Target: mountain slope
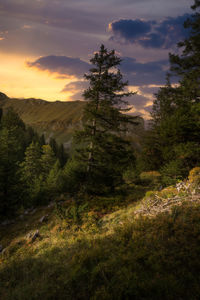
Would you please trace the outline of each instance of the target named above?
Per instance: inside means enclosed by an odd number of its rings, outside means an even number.
[[[40,134],[44,134],[47,139],[53,137],[60,143],[64,143],[65,147],[67,147],[70,145],[72,136],[75,129],[81,128],[83,109],[85,105],[85,101],[65,101],[67,102],[59,101],[51,102],[39,99],[23,99],[9,98],[4,94],[0,92],[0,106],[5,110],[11,107],[15,110],[26,124],[32,127]],[[144,123],[142,118],[138,118],[139,126],[133,126],[131,129],[131,133],[137,137],[139,132],[143,131]]]
[[[19,115],[26,124],[34,128],[40,134],[44,133],[47,138],[52,137],[56,138],[58,142],[67,142],[71,137],[74,128],[78,128],[81,125],[82,111],[85,103],[81,101],[65,102],[58,101],[54,102],[50,102],[39,99],[19,99],[4,97],[1,93],[0,98],[0,102],[1,106],[5,111],[8,107],[12,107]]]

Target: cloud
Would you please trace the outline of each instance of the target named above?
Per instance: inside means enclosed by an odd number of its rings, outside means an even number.
[[[74,100],[83,100],[82,94],[85,89],[88,88],[89,84],[87,81],[75,81],[65,85],[65,86],[61,92],[63,93],[67,92],[71,92],[73,94],[69,97],[71,101]]]
[[[81,32],[87,31],[92,32],[101,32],[101,28],[100,23],[102,16],[100,16],[98,11],[95,10],[91,12],[87,7],[86,3],[79,2],[79,5],[75,5],[73,1],[57,0],[42,0],[34,1],[26,0],[28,1],[14,0],[0,0],[1,14],[22,20],[27,21],[33,22],[51,27],[63,28]]]
[[[34,67],[41,71],[47,71],[51,73],[55,73],[59,79],[63,79],[68,78],[72,76],[80,80],[73,81],[65,86],[61,92],[70,92],[71,94],[70,100],[74,100],[81,99],[83,91],[88,87],[89,83],[90,82],[82,80],[84,73],[88,72],[91,66],[90,64],[84,61],[79,58],[75,58],[64,56],[58,56],[53,55],[41,57],[36,60],[32,62],[27,63],[28,67]],[[168,60],[162,60],[142,63],[137,61],[135,58],[128,57],[124,57],[120,66],[121,71],[125,80],[128,80],[130,86],[140,87],[141,94],[146,95],[144,94],[151,95],[157,88],[147,87],[150,85],[163,85],[165,82],[165,73],[169,66],[168,64]],[[144,104],[146,100],[140,96],[137,95],[135,99],[135,106],[138,103],[136,99]]]
[[[128,80],[130,85],[138,86],[141,85],[147,85],[154,84],[161,85],[165,83],[165,73],[169,66],[168,60],[163,60],[143,63],[139,62],[134,58],[126,57],[122,58],[122,62],[120,68],[126,80]],[[66,78],[70,76],[74,76],[78,78],[83,78],[84,73],[88,72],[91,66],[90,64],[84,61],[79,58],[75,58],[64,56],[59,56],[52,55],[48,56],[41,57],[36,60],[32,62],[27,62],[28,67],[35,67],[39,70],[44,71],[49,71],[50,73],[54,73],[59,74],[59,78]],[[79,86],[83,86],[83,82],[79,81]],[[67,88],[72,88],[73,86],[71,85]]]
[[[152,111],[153,105],[149,105],[145,107],[144,106],[144,110],[148,112],[149,113],[153,112]]]
[[[131,41],[129,42],[133,42],[142,35],[146,34],[151,31],[152,23],[153,22],[149,21],[145,22],[138,19],[133,20],[129,19],[129,20],[124,19],[120,19],[122,20],[115,21],[109,24],[109,30],[110,30],[117,36],[122,37],[125,39]]]
[[[110,39],[113,41],[119,42],[132,43],[137,44],[145,48],[157,48],[168,49],[176,45],[178,41],[184,39],[188,36],[189,30],[184,28],[183,25],[185,21],[191,15],[187,14],[173,18],[169,17],[159,22],[157,21],[148,21],[137,19],[121,19],[114,21],[109,24],[108,28],[112,35]]]
[[[138,62],[133,58],[127,57],[122,60],[122,61],[120,69],[124,75],[128,80],[130,85],[138,86],[141,85],[148,85],[152,84],[161,85],[165,83],[165,73],[169,66],[168,60],[163,60],[150,62],[142,63]]]
[[[90,67],[91,66],[87,63],[78,58],[73,58],[65,56],[59,56],[52,55],[48,56],[42,57],[33,62],[27,62],[27,66],[30,67],[35,67],[40,70],[48,71],[51,73],[57,73],[61,75],[66,75],[66,77],[70,76],[74,76],[79,78],[83,77],[84,73],[87,72]]]
[[[134,108],[138,110],[141,109],[148,103],[149,99],[149,98],[146,97],[139,94],[135,94],[137,95],[134,95],[128,98],[129,103],[134,106]]]
[[[161,87],[159,86],[144,86],[140,88],[141,92],[145,94],[156,94],[157,93],[159,88]]]
[[[144,119],[148,119],[150,118],[150,114],[149,113],[151,112],[152,108],[151,102],[149,98],[139,94],[136,94],[128,99],[128,100],[130,104],[131,109],[129,113],[133,115],[135,115],[143,117]]]

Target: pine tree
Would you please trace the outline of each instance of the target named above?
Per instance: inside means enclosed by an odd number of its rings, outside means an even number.
[[[102,193],[111,190],[122,182],[122,174],[128,163],[133,157],[133,152],[128,141],[124,139],[123,135],[126,131],[129,124],[136,123],[134,118],[125,114],[129,109],[129,104],[126,98],[133,94],[125,90],[128,84],[122,80],[122,75],[118,67],[121,61],[121,59],[115,55],[115,50],[109,51],[102,45],[99,52],[95,53],[94,57],[90,60],[93,66],[90,70],[89,74],[85,74],[85,78],[89,81],[90,85],[83,95],[87,103],[84,110],[83,123],[83,130],[76,133],[75,138],[75,142],[77,146],[74,160],[79,160],[81,168],[83,168],[85,173],[84,186],[89,193]]]
[[[149,150],[154,148],[154,153],[159,153],[160,168],[164,173],[168,173],[169,177],[186,176],[189,170],[200,162],[199,156],[200,152],[200,76],[200,14],[197,10],[200,6],[200,1],[195,1],[195,4],[192,8],[197,11],[186,21],[184,26],[189,29],[189,36],[182,42],[177,44],[183,52],[179,55],[169,54],[171,69],[171,76],[167,78],[167,82],[165,87],[160,88],[157,94],[153,105],[152,118],[152,132],[155,138],[152,144],[148,144]],[[179,84],[176,86],[171,85],[170,78],[173,74],[179,79]]]
[[[24,205],[27,206],[34,204],[38,204],[38,198],[40,197],[41,191],[43,188],[43,180],[42,171],[41,156],[42,152],[39,143],[32,142],[27,148],[25,152],[25,156],[24,160],[20,165],[20,177],[24,190],[23,196],[24,200]]]
[[[42,155],[40,160],[41,166],[41,173],[45,181],[50,171],[53,167],[56,161],[56,158],[54,153],[50,145],[43,145],[42,148]]]
[[[55,164],[54,164],[49,173],[46,180],[45,184],[47,193],[51,196],[49,197],[55,196],[56,193],[61,190],[61,166],[59,160],[56,160]]]
[[[18,115],[14,112],[12,108],[9,108],[3,115],[1,119],[0,142],[0,214],[3,213],[4,214],[13,212],[20,203],[21,186],[19,180],[18,172],[19,168],[19,164],[23,159],[25,146],[24,141],[25,133],[25,125]]]
[[[21,173],[22,181],[26,183],[26,185],[31,189],[34,184],[35,180],[40,176],[42,170],[41,161],[41,149],[38,143],[36,143],[32,142],[27,148],[25,152],[25,158],[23,162],[22,162],[20,166],[21,168]]]
[[[58,158],[60,163],[61,167],[65,167],[64,166],[66,163],[68,159],[68,155],[65,151],[63,144],[62,144],[58,146],[57,155],[56,157]]]
[[[18,138],[15,128],[11,127],[10,129],[4,128],[0,131],[0,214],[5,214],[15,209],[17,202],[21,202],[19,198],[20,190],[19,178],[17,173],[19,168],[18,163],[21,157],[22,147]]]
[[[192,8],[196,12],[184,23],[184,27],[189,30],[189,37],[182,41],[178,43],[178,46],[182,51],[181,55],[177,55],[171,54],[169,56],[171,65],[171,69],[172,73],[179,77],[180,79],[181,86],[184,91],[184,95],[186,96],[188,101],[192,101],[192,103],[200,103],[200,79],[199,75],[200,71],[200,9],[199,11],[200,5],[200,0],[196,0]]]

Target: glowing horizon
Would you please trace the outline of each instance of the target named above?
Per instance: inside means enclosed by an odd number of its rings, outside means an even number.
[[[1,69],[0,67],[0,80],[1,86],[0,91],[6,94],[11,98],[38,98],[50,101],[54,101],[58,100],[63,101],[71,101],[70,97],[74,94],[71,92],[62,93],[63,85],[70,83],[76,80],[76,77],[65,78],[60,77],[54,73],[53,75],[46,71],[40,71],[35,68],[30,68],[27,66],[27,62],[35,59],[37,57],[26,57],[18,55],[8,55],[0,52]]]

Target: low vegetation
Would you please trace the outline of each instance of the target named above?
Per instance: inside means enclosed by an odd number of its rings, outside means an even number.
[[[5,230],[5,226],[1,226],[1,234],[5,249],[1,255],[0,278],[1,283],[0,294],[2,299],[120,299],[174,299],[175,295],[178,299],[196,299],[200,298],[199,275],[200,269],[199,256],[200,246],[199,242],[200,222],[200,194],[192,188],[186,190],[185,186],[190,185],[189,181],[175,187],[171,187],[159,192],[148,192],[141,203],[137,201],[127,207],[108,214],[97,206],[92,209],[87,206],[75,208],[74,203],[66,200],[62,202],[60,210],[54,206],[38,208],[35,212],[30,211],[18,219]],[[39,232],[37,239],[32,240],[30,232],[34,233],[38,228]],[[159,205],[154,200],[160,200]],[[48,215],[47,219],[42,218]]]

